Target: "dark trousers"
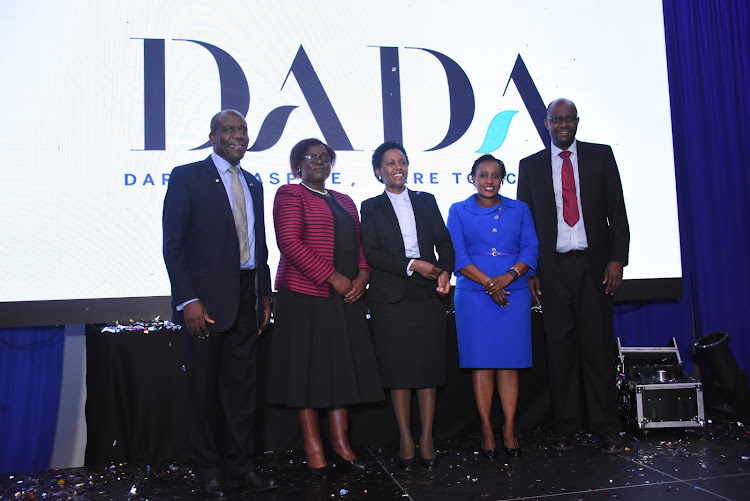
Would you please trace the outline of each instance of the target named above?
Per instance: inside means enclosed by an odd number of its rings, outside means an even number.
[[[234,324],[229,330],[222,332],[211,331],[208,338],[203,340],[185,333],[186,366],[189,398],[188,439],[197,476],[202,481],[241,476],[244,472],[255,469],[253,431],[256,402],[256,362],[258,339],[255,306],[254,273],[244,273],[241,279],[240,309]]]
[[[549,356],[550,383],[552,395],[555,432],[560,433],[573,433],[582,426],[582,414],[584,407],[588,417],[588,425],[594,434],[621,430],[615,379],[616,375],[613,342],[613,300],[603,292],[604,288],[601,284],[603,278],[592,273],[588,253],[584,251],[575,251],[570,253],[556,255],[554,270],[546,269],[540,277],[542,294],[541,299]]]

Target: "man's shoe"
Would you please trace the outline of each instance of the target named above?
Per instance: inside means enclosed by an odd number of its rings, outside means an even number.
[[[613,454],[623,452],[624,448],[624,445],[620,437],[619,433],[615,432],[606,433],[599,437],[598,441],[602,452],[604,453]]]
[[[557,451],[565,451],[572,450],[575,445],[575,441],[573,435],[570,433],[561,433],[555,435],[552,440],[552,448]]]
[[[269,491],[277,488],[278,486],[275,480],[266,477],[256,470],[253,470],[246,473],[239,479],[241,486],[252,492],[260,492]]]
[[[202,492],[206,500],[217,501],[221,501],[228,500],[229,498],[225,489],[224,485],[217,479],[211,479],[202,486]]]

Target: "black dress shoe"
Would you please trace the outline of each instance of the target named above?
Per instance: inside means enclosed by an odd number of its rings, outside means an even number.
[[[422,467],[427,470],[432,470],[435,468],[437,461],[437,457],[435,457],[430,459],[422,458],[421,459]]]
[[[407,459],[400,459],[399,463],[399,467],[403,470],[404,470],[408,471],[413,469],[416,465],[416,459],[417,458],[414,457]]]
[[[573,435],[570,433],[561,433],[554,436],[552,440],[552,449],[559,451],[565,451],[572,450],[575,445],[575,441]]]
[[[604,453],[613,454],[623,452],[624,448],[624,445],[619,435],[619,433],[615,432],[606,433],[599,437],[598,441],[602,452]]]
[[[211,479],[204,484],[201,489],[205,499],[215,501],[223,501],[229,499],[225,488],[221,481],[217,479]]]
[[[496,456],[496,448],[488,449],[490,450],[483,449],[480,445],[480,449],[483,455],[484,455],[489,459],[494,459]]]
[[[260,492],[269,491],[277,488],[278,486],[275,480],[266,477],[256,470],[252,470],[244,474],[239,480],[241,486],[250,491],[255,492]]]
[[[307,467],[313,477],[319,480],[325,481],[329,479],[331,470],[330,466],[325,466],[317,468],[313,468]]]

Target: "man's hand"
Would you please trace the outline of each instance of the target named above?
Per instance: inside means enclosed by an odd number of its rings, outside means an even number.
[[[271,305],[271,298],[267,297],[263,297],[263,308],[264,320],[262,325],[258,331],[259,336],[267,327],[270,323],[271,313],[272,310]]]
[[[602,283],[605,287],[605,294],[614,295],[622,283],[623,271],[623,263],[618,261],[610,261],[605,270],[604,279]]]
[[[540,298],[538,297],[542,295],[539,278],[536,276],[527,276],[528,282],[528,286],[532,297],[532,301],[535,306],[540,306]]]
[[[214,324],[214,321],[208,314],[200,300],[196,300],[187,304],[183,309],[185,323],[189,333],[201,339],[206,339],[209,335],[208,324]]]
[[[437,279],[440,274],[442,270],[428,262],[420,259],[415,259],[412,263],[410,267],[411,270],[419,274],[424,278],[432,280]]]

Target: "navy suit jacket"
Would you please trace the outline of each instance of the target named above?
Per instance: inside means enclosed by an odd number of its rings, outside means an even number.
[[[578,164],[580,188],[580,202],[582,210],[592,272],[602,280],[608,261],[619,261],[627,266],[630,235],[620,176],[611,146],[577,141]],[[545,275],[553,277],[557,239],[557,214],[552,177],[551,149],[547,148],[520,161],[517,199],[526,203],[531,210],[539,241],[538,274],[543,281]]]
[[[240,305],[240,262],[238,240],[230,203],[216,166],[210,156],[204,160],[174,168],[170,176],[163,211],[163,253],[172,288],[173,322],[183,325],[183,314],[173,308],[193,298],[200,299],[209,315],[216,323],[209,328],[214,331],[226,331],[233,325],[240,307],[255,307],[259,328],[263,321],[263,297],[271,297],[270,272],[267,263],[268,254],[265,235],[263,196],[262,185],[255,177],[243,171],[251,194],[255,219],[256,295],[259,301],[254,305]]]
[[[408,277],[407,268],[410,258],[405,257],[403,238],[396,214],[388,196],[384,191],[382,194],[364,201],[361,207],[361,230],[363,250],[368,263],[373,269],[367,295],[368,300],[392,303],[398,302],[404,296]],[[448,230],[445,225],[433,194],[408,190],[415,218],[420,258],[451,274],[454,267],[455,254]],[[429,288],[434,297],[439,296],[434,289],[437,285],[437,281],[433,280],[436,286]],[[438,257],[434,256],[437,250]],[[419,278],[424,279],[415,272]]]

